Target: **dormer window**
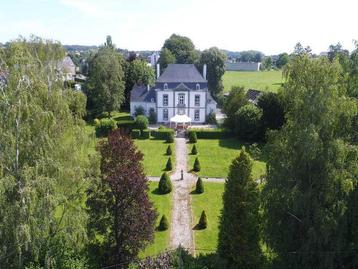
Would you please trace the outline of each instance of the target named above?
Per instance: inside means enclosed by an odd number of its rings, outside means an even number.
[[[196,84],[196,90],[200,90],[200,84]]]
[[[168,88],[168,84],[166,82],[164,85],[164,90],[167,90]]]

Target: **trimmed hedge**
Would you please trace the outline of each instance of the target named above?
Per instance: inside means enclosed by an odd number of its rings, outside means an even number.
[[[166,152],[166,155],[170,156],[171,154],[172,156],[172,150],[171,145],[168,145]]]
[[[195,143],[192,148],[191,153],[193,155],[197,155],[198,153]]]
[[[117,122],[117,127],[123,129],[131,131],[131,130],[136,128],[135,125],[135,121],[133,120],[122,120]]]
[[[198,172],[201,170],[201,167],[198,157],[196,157],[194,163],[193,167],[193,171]]]
[[[189,143],[195,143],[197,142],[197,138],[196,131],[192,130],[190,130],[188,131]]]
[[[173,168],[171,157],[169,157],[167,162],[166,165],[166,171],[171,171]]]
[[[108,136],[109,132],[115,129],[116,129],[116,123],[114,119],[108,118],[103,118],[100,120],[96,119],[94,120],[95,126],[95,130],[97,138],[98,137]]]
[[[136,139],[140,138],[141,134],[141,133],[139,129],[132,129],[131,133],[131,137],[132,139]]]
[[[220,139],[232,137],[235,135],[233,133],[227,130],[223,129],[191,129],[188,131],[189,141],[192,134],[190,133],[196,133],[197,138],[200,139]]]
[[[164,129],[153,130],[151,131],[151,135],[152,135],[154,139],[162,140],[166,140],[166,141],[170,140],[170,137],[174,138],[174,130],[167,128],[162,128]]]
[[[146,130],[142,130],[141,134],[141,138],[145,139],[149,139],[150,137],[150,130],[148,129],[144,129]]]

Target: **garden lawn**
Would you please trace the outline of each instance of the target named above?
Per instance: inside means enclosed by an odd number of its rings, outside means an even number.
[[[165,155],[168,145],[170,145],[163,140],[147,139],[137,139],[133,141],[138,148],[144,155],[144,160],[143,162],[145,174],[148,176],[160,176],[165,170],[166,163],[169,156]],[[175,147],[174,143],[171,143],[172,151],[171,160],[172,158],[173,170],[175,167]]]
[[[216,251],[218,242],[219,220],[220,212],[223,206],[222,201],[222,196],[224,189],[224,183],[220,183],[204,182],[204,194],[195,194],[193,191],[191,196],[192,200],[193,223],[195,226],[198,222],[203,209],[206,212],[208,221],[208,227],[203,230],[194,230],[194,234],[195,242],[196,253],[211,253]]]
[[[158,215],[156,227],[159,225],[160,219],[163,214],[165,214],[170,224],[171,220],[172,202],[172,197],[171,193],[164,195],[158,194],[157,190],[158,182],[150,182],[149,185],[150,189],[149,190],[149,196],[150,200],[154,203],[154,207],[156,208]],[[156,255],[164,251],[169,248],[170,232],[170,228],[166,231],[156,231],[155,233],[154,242],[150,245],[141,253],[140,252],[140,257],[144,257]]]
[[[223,77],[224,92],[229,92],[232,86],[243,86],[246,90],[250,88],[265,91],[269,91],[276,92],[283,82],[282,73],[280,70],[274,70],[270,71],[259,71],[255,72],[235,71],[226,71]]]
[[[198,173],[199,176],[206,177],[214,177],[225,178],[227,177],[232,160],[238,156],[241,148],[244,144],[240,143],[236,138],[228,138],[226,139],[198,139],[196,145],[198,151],[198,155],[190,155],[188,159],[188,168],[192,170],[195,158],[195,156],[199,158],[201,169]],[[265,173],[266,167],[265,162],[261,161],[254,161],[253,169],[252,174],[255,179],[259,178],[259,176]],[[188,144],[188,151],[190,154],[193,144]],[[248,145],[245,145],[247,149]]]

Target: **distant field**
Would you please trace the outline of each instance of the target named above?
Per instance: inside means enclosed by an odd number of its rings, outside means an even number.
[[[281,85],[283,81],[282,76],[282,72],[280,71],[273,70],[271,71],[245,72],[241,71],[226,71],[223,77],[224,92],[229,92],[232,86],[240,85],[247,89],[251,88],[264,91],[268,88],[268,91],[276,92]]]

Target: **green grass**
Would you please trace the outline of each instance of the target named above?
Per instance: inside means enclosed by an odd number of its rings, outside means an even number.
[[[164,213],[170,223],[171,221],[172,199],[172,194],[160,195],[156,190],[159,182],[150,182],[149,185],[150,189],[149,192],[149,196],[150,200],[154,203],[154,206],[158,212],[158,216],[156,226],[158,226],[161,217]],[[169,248],[170,232],[170,228],[166,231],[156,231],[155,233],[154,242],[145,249],[140,255],[140,257],[144,257],[156,255],[160,253]]]
[[[198,223],[202,210],[206,211],[208,222],[208,227],[203,230],[194,230],[195,246],[196,250],[197,249],[196,253],[209,253],[213,252],[217,249],[218,237],[218,229],[220,212],[223,206],[222,201],[222,196],[224,189],[224,184],[220,183],[204,182],[204,194],[191,194],[192,202],[192,209],[194,221],[194,226]]]
[[[198,157],[200,162],[201,167],[201,171],[198,172],[198,175],[204,177],[219,177],[226,178],[228,174],[230,163],[231,165],[232,160],[238,156],[241,148],[245,144],[239,143],[241,142],[234,138],[229,138],[225,139],[198,139],[196,146],[198,151],[198,155],[190,155],[188,159],[188,168],[192,169],[194,163],[195,157]],[[252,174],[255,179],[261,175],[265,173],[266,166],[264,161],[254,161],[253,169]],[[188,144],[188,152],[190,153],[193,144]]]
[[[145,174],[148,176],[159,176],[163,173],[169,156],[165,155],[167,147],[169,144],[162,140],[147,139],[143,140],[137,139],[133,141],[138,148],[144,155],[144,160],[143,162]],[[172,149],[172,153],[171,157],[173,165],[173,170],[175,165],[175,146],[173,142],[171,145]]]
[[[241,71],[226,71],[223,77],[224,92],[229,92],[232,86],[236,86],[237,85],[242,86],[246,89],[252,88],[259,90],[276,92],[281,85],[283,81],[282,76],[282,72],[278,70],[274,70],[270,71],[247,72]]]

